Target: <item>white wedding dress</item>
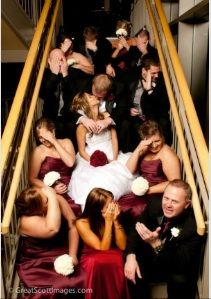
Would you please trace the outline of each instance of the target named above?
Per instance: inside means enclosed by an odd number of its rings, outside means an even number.
[[[125,165],[131,153],[124,154],[120,153],[117,160],[113,161],[106,165],[97,167],[91,166],[89,162],[82,158],[78,153],[76,156],[76,166],[73,171],[69,186],[68,187],[68,193],[71,198],[78,204],[84,206],[86,201],[87,196],[92,189],[97,187],[102,188],[108,190],[112,192],[116,201],[122,196],[131,192],[131,184],[134,179],[134,177]],[[86,151],[90,156],[94,151],[98,150],[103,151],[107,155],[108,159],[113,160],[113,155],[111,138],[111,134],[110,130],[105,130],[99,134],[87,133],[86,138]]]

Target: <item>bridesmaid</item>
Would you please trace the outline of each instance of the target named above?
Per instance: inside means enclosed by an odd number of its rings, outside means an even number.
[[[81,216],[76,221],[76,226],[80,236],[84,242],[84,246],[79,264],[83,267],[87,275],[86,289],[92,289],[92,293],[85,293],[85,299],[130,299],[123,270],[123,261],[122,252],[125,248],[126,242],[126,236],[123,228],[120,222],[120,211],[117,203],[113,202],[113,194],[109,191],[99,188],[94,188],[89,194],[86,201],[85,208]]]
[[[40,118],[37,122],[35,126],[35,134],[37,138],[41,144],[36,147],[33,152],[31,158],[29,165],[29,181],[33,186],[41,188],[45,186],[43,180],[46,174],[51,171],[55,171],[59,173],[61,178],[59,180],[53,187],[57,194],[62,195],[69,203],[71,207],[76,214],[80,212],[80,206],[75,204],[73,200],[69,196],[67,193],[67,187],[70,181],[72,173],[72,169],[74,165],[75,161],[75,151],[72,142],[68,139],[57,139],[55,135],[55,127],[54,123],[50,120],[45,118]]]
[[[134,173],[138,170],[141,176],[148,180],[150,186],[147,194],[163,193],[170,180],[180,179],[180,162],[178,157],[175,152],[171,147],[166,144],[160,127],[155,121],[149,120],[141,124],[140,131],[141,141],[128,160],[126,165],[131,172]]]
[[[118,202],[122,211],[128,215],[132,215],[133,218],[138,216],[149,201],[149,199],[154,198],[155,200],[159,197],[161,197],[170,180],[180,179],[180,161],[174,150],[166,144],[161,130],[157,123],[151,120],[148,120],[143,123],[140,128],[140,132],[141,140],[139,144],[127,161],[126,166],[132,174],[137,173],[148,181],[149,185],[148,193],[140,197],[134,195],[126,197],[122,197]]]
[[[85,278],[85,272],[77,266],[78,262],[77,258],[78,244],[79,238],[74,222],[75,217],[66,200],[61,196],[56,194],[54,189],[49,187],[39,188],[32,187],[22,191],[16,202],[17,211],[20,218],[20,224],[19,231],[21,236],[17,264],[17,268],[18,274],[24,286],[23,298],[30,298],[37,299],[46,298],[51,299],[58,298],[65,298],[63,290],[71,290],[77,292],[77,288],[84,288]],[[72,257],[75,268],[74,274],[70,276],[64,276],[57,273],[54,269],[54,262],[57,257],[64,254],[68,254]],[[84,296],[72,297],[82,299]],[[33,289],[33,294],[31,293]]]

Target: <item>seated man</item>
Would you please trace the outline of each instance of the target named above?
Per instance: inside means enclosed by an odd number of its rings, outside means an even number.
[[[200,255],[200,249],[203,238],[197,234],[196,227],[196,223],[191,206],[191,190],[189,185],[181,180],[177,179],[170,182],[167,186],[163,195],[162,202],[154,198],[150,203],[138,220],[135,226],[129,235],[126,248],[126,252],[125,275],[131,282],[132,299],[149,299],[148,286],[149,281],[167,281],[168,299],[194,299],[196,290],[198,267]]]
[[[68,138],[73,139],[74,133],[74,123],[72,120],[71,112],[69,111],[70,101],[72,97],[73,89],[72,83],[70,77],[68,73],[68,67],[66,59],[62,50],[55,48],[50,52],[48,61],[49,67],[45,70],[40,91],[40,97],[44,100],[43,113],[43,117],[49,118],[55,123],[57,131],[58,138]]]
[[[167,144],[171,146],[172,140],[171,126],[169,116],[169,111],[170,107],[167,93],[160,66],[159,57],[156,55],[146,54],[142,59],[142,65],[139,72],[136,71],[136,77],[133,82],[129,84],[129,88],[131,97],[131,107],[130,111],[131,119],[131,123],[133,135],[133,143],[135,148],[139,142],[138,130],[140,126],[144,120],[153,120],[157,122],[161,127]]]

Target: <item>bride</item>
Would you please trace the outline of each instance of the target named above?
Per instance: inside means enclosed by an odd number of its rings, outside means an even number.
[[[68,193],[75,202],[83,206],[85,205],[86,199],[90,191],[94,188],[102,188],[108,190],[113,193],[115,201],[117,200],[122,196],[131,192],[131,184],[134,178],[134,177],[125,165],[131,153],[124,154],[122,153],[118,153],[118,142],[116,132],[114,126],[105,129],[98,134],[89,132],[82,124],[79,124],[76,130],[76,135],[78,146],[78,153],[76,157],[76,166],[72,174],[72,178],[68,187],[69,193]],[[107,112],[103,114],[99,112],[99,107],[100,101],[94,96],[83,92],[75,95],[72,105],[73,112],[79,113],[92,119],[96,122],[109,116]],[[102,166],[94,165],[93,167],[92,158],[99,158],[96,151],[102,151],[106,155],[108,163]]]

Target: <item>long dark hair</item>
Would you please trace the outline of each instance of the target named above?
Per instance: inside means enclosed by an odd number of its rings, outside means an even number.
[[[84,218],[88,219],[90,226],[91,230],[97,235],[101,238],[101,231],[104,226],[105,221],[102,215],[102,210],[109,198],[113,200],[113,196],[112,192],[109,191],[101,188],[95,188],[90,191],[90,192],[87,197],[87,198],[84,210],[80,217],[78,219]]]

